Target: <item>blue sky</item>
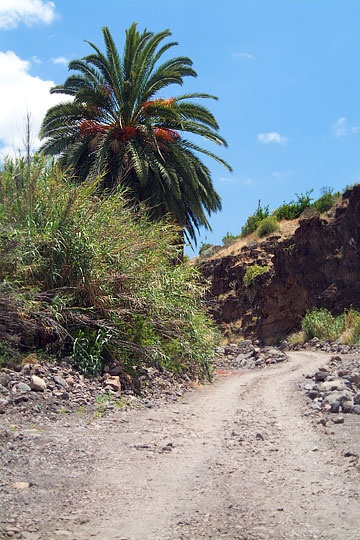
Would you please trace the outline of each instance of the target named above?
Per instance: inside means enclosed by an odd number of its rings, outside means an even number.
[[[108,25],[121,51],[126,28],[134,21],[154,32],[169,28],[180,45],[170,54],[191,56],[198,75],[198,79],[189,79],[183,88],[175,87],[168,95],[175,95],[190,91],[202,91],[217,95],[220,101],[209,104],[229,145],[227,149],[209,147],[229,162],[233,168],[232,175],[213,161],[208,161],[216,189],[222,197],[223,211],[210,217],[213,232],[202,231],[198,240],[218,244],[228,231],[238,234],[248,215],[256,209],[259,200],[273,208],[313,187],[315,197],[325,185],[338,189],[360,180],[360,2],[356,0],[200,0],[56,0],[0,0],[0,153],[11,153],[22,146],[23,120],[26,109],[31,112],[35,136],[45,111],[60,98],[49,94],[49,88],[66,80],[68,61],[85,55],[90,51],[85,39],[102,46],[101,28]],[[39,143],[34,135],[34,148]]]

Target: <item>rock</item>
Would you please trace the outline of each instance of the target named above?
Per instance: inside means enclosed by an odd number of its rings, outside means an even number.
[[[344,417],[340,416],[336,416],[332,418],[332,422],[335,424],[343,424],[344,422]]]
[[[26,489],[30,487],[30,484],[27,482],[21,481],[17,481],[19,482],[14,482],[14,483],[10,485],[15,489],[20,489],[18,490]]]
[[[331,371],[332,370],[328,367],[330,366],[324,365],[319,368],[319,372],[321,372],[330,373]]]
[[[354,404],[356,405],[360,405],[360,393],[359,393],[355,395],[354,398]]]
[[[342,411],[344,413],[351,413],[352,409],[354,405],[353,400],[346,400],[348,401],[343,401],[341,405]]]
[[[328,375],[328,373],[324,371],[319,371],[315,373],[315,381],[325,381],[327,379]]]
[[[148,408],[153,408],[154,406],[154,404],[153,403],[148,401],[149,402],[145,402],[145,407]]]
[[[354,452],[350,451],[345,451],[344,453],[344,457],[358,457],[358,454]]]
[[[359,385],[360,383],[360,373],[353,373],[350,375],[350,379],[355,385]]]
[[[0,414],[4,414],[6,411],[7,405],[8,407],[9,401],[6,399],[0,399]]]
[[[67,387],[68,385],[67,381],[62,377],[60,376],[54,376],[54,382],[63,387]]]
[[[46,382],[41,378],[36,375],[32,375],[31,380],[30,386],[33,391],[44,391],[46,388]]]
[[[351,410],[351,413],[355,414],[360,415],[360,405],[354,405]]]
[[[352,396],[350,392],[346,391],[336,391],[327,395],[324,400],[325,403],[331,404],[336,401],[340,403],[341,404],[345,401],[347,401],[352,400]]]
[[[315,390],[310,390],[308,393],[308,395],[310,399],[314,399],[318,397],[319,396],[319,392]]]
[[[111,368],[109,372],[111,376],[119,376],[121,375],[123,371],[121,367],[120,366],[116,366],[112,368]]]
[[[320,382],[318,385],[319,390],[322,391],[333,391],[337,390],[339,391],[348,389],[345,383],[342,379],[335,379],[330,381],[328,380],[324,382]]]
[[[119,392],[121,391],[121,387],[120,378],[117,376],[108,376],[105,381],[106,386],[108,386],[112,388],[115,392]]]
[[[3,387],[8,387],[9,384],[11,380],[11,378],[9,374],[4,372],[0,372],[0,385],[5,386]]]
[[[27,392],[32,390],[31,389],[29,385],[23,382],[20,382],[17,387],[19,391]]]
[[[72,387],[73,386],[75,385],[75,381],[74,377],[70,376],[68,376],[67,378],[66,376],[66,380],[65,378],[67,384]]]
[[[9,394],[9,390],[4,386],[1,383],[0,386],[0,395],[7,395]]]
[[[340,406],[340,402],[335,400],[330,405],[331,409],[330,409],[332,413],[336,413],[339,412]]]

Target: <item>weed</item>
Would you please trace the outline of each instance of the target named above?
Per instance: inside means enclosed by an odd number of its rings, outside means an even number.
[[[247,267],[246,270],[243,280],[243,282],[246,288],[252,288],[257,277],[257,276],[261,275],[266,272],[269,271],[270,267],[268,266],[263,266],[263,267],[255,264]]]

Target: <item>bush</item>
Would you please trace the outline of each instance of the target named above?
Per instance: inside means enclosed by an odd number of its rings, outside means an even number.
[[[306,339],[310,339],[316,337],[323,340],[333,341],[339,339],[346,344],[360,344],[360,313],[352,308],[345,310],[344,313],[334,317],[328,310],[323,308],[315,309],[310,312],[308,311],[302,321],[302,328],[306,335]]]
[[[233,235],[229,232],[227,232],[227,233],[223,238],[222,240],[223,244],[225,247],[231,245],[232,243],[240,238],[240,235],[237,236]]]
[[[157,362],[176,371],[189,371],[201,377],[208,377],[216,332],[204,314],[204,297],[207,287],[200,278],[198,270],[189,265],[173,265],[178,253],[178,228],[166,221],[150,223],[144,210],[134,214],[127,204],[123,192],[119,191],[103,195],[98,188],[101,179],[75,186],[55,163],[36,157],[32,161],[30,175],[27,175],[25,160],[7,161],[0,172],[0,341],[6,342],[9,350],[45,350],[61,357],[65,354],[71,356],[74,366],[89,375],[99,372],[107,362],[122,362],[127,370],[144,362]]]
[[[319,215],[319,211],[314,207],[313,206],[305,209],[301,214],[299,219],[309,219],[315,216],[317,216]]]
[[[312,206],[311,201],[312,199],[311,194],[314,190],[309,190],[305,194],[296,195],[298,201],[290,201],[290,203],[285,203],[276,210],[275,215],[280,222],[282,219],[289,220],[297,219],[305,209]]]
[[[212,255],[212,248],[215,246],[212,244],[206,243],[202,243],[199,250],[199,257],[202,259],[208,257]]]
[[[339,338],[344,329],[344,316],[342,315],[335,317],[326,309],[322,308],[311,311],[307,311],[306,314],[301,323],[302,329],[305,332],[307,340],[316,337],[322,340],[327,340],[334,341]]]
[[[247,288],[252,287],[254,284],[256,277],[268,271],[269,271],[270,267],[269,266],[265,266],[263,267],[255,264],[247,267],[246,270],[243,280],[244,286]]]
[[[258,208],[252,215],[248,217],[246,222],[244,226],[242,227],[240,237],[244,238],[255,231],[262,220],[269,216],[269,206],[263,207],[261,205],[261,201],[259,200]]]
[[[327,191],[329,192],[322,193],[324,194],[318,199],[314,202],[314,207],[321,213],[328,211],[333,205],[334,203],[334,196],[331,191]]]
[[[278,231],[279,229],[279,225],[277,220],[275,216],[268,216],[268,217],[261,221],[256,230],[258,236],[261,238],[265,236]]]

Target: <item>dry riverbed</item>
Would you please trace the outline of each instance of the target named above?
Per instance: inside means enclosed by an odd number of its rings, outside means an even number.
[[[308,406],[309,398],[298,389],[305,376],[313,374],[331,357],[323,353],[302,351],[289,353],[289,360],[263,368],[243,369],[222,369],[215,384],[191,389],[176,401],[148,408],[143,403],[134,409],[115,409],[104,417],[81,410],[70,414],[59,414],[50,421],[40,415],[36,420],[10,414],[1,416],[2,459],[0,539],[58,540],[197,540],[201,539],[226,540],[360,540],[360,481],[358,459],[360,452],[360,415],[344,414],[344,424],[320,423],[324,413]]]

